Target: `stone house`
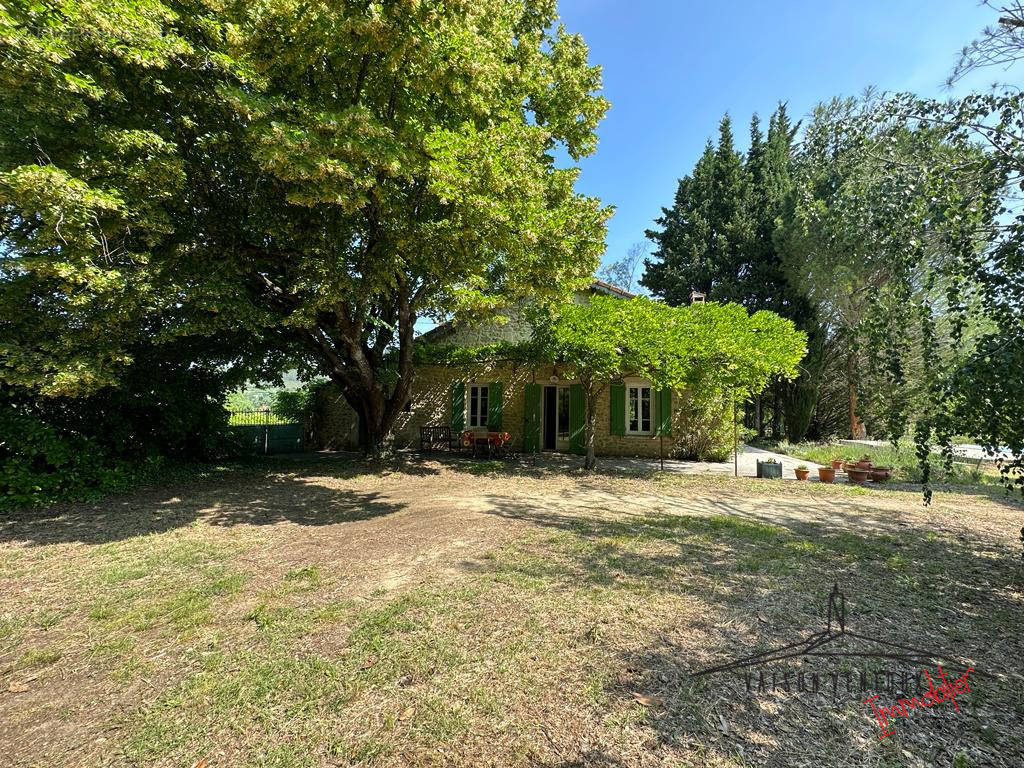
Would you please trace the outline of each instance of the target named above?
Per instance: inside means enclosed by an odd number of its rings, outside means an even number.
[[[479,364],[456,368],[439,365],[425,365],[417,367],[409,401],[394,428],[396,449],[419,447],[420,427],[449,425],[454,436],[468,430],[477,433],[510,432],[514,451],[548,451],[584,453],[584,403],[581,386],[563,375],[557,364]],[[599,400],[595,439],[595,454],[644,457],[693,455],[694,437],[708,429],[706,424],[696,422],[688,392],[656,391],[646,379],[629,375],[608,384]],[[489,321],[469,327],[441,324],[418,338],[437,345],[478,346],[502,341],[515,342],[527,339],[531,330],[520,312],[509,312],[507,322]],[[332,385],[319,391],[317,429],[323,448],[354,449],[358,443],[357,416]],[[593,292],[628,298],[633,295],[597,279],[589,290],[577,294],[573,300],[584,303]]]

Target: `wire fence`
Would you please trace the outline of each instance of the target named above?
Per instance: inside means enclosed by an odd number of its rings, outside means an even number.
[[[287,419],[281,417],[275,414],[269,409],[233,411],[229,411],[229,426],[250,426],[281,425],[293,423]]]

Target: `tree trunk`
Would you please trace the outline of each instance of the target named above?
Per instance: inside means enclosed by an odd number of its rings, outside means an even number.
[[[370,458],[379,458],[384,452],[388,436],[394,423],[395,416],[384,407],[385,399],[379,391],[372,391],[368,393],[360,393],[351,388],[346,388],[345,382],[334,376],[334,381],[341,387],[347,402],[357,414],[359,447],[360,452]]]
[[[596,408],[593,401],[594,397],[587,397],[585,431],[586,448],[585,467],[588,471],[592,469],[596,466],[596,460],[594,450],[594,441],[596,422]]]
[[[765,431],[763,415],[762,393],[755,396],[755,423],[758,439],[763,440],[765,436]]]
[[[849,417],[850,435],[851,439],[858,439],[864,436],[864,430],[857,416],[857,393],[855,376],[856,370],[856,363],[855,354],[851,351],[848,356],[847,361],[847,374],[849,391]]]
[[[774,394],[772,420],[772,436],[773,440],[780,440],[782,436],[781,411],[782,412],[780,391],[782,386],[777,382],[774,387]]]
[[[346,304],[339,304],[334,311],[320,315],[320,324],[307,332],[307,340],[322,359],[333,381],[339,385],[346,400],[359,417],[359,446],[364,455],[377,458],[385,452],[393,426],[409,395],[413,374],[412,358],[414,325],[413,298],[405,285],[400,285],[393,297],[393,303],[383,319],[387,322],[370,324],[361,319],[355,319],[352,311]],[[394,328],[397,328],[397,364],[393,371],[393,384],[388,394],[381,378],[389,379],[386,353],[395,341]]]

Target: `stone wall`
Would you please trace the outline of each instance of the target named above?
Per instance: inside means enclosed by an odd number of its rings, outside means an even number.
[[[418,448],[420,426],[449,425],[451,421],[451,384],[459,378],[466,383],[466,400],[469,386],[499,381],[503,383],[502,430],[512,434],[514,450],[522,450],[526,383],[534,379],[541,385],[550,383],[550,377],[558,372],[552,365],[533,366],[523,364],[517,365],[472,366],[456,369],[440,366],[424,366],[417,369],[412,386],[409,411],[399,414],[395,427],[395,448]],[[321,389],[318,402],[317,431],[321,447],[332,449],[355,449],[358,445],[356,415],[332,385]],[[598,398],[595,437],[595,452],[600,455],[659,457],[660,443],[658,436],[614,436],[610,434],[610,392],[607,386]],[[687,426],[686,393],[673,393],[672,436],[664,439],[665,457],[679,455],[682,448],[678,438]],[[657,424],[657,414],[653,413],[652,423]],[[558,384],[572,383],[563,379]]]
[[[532,331],[520,308],[512,307],[504,310],[493,318],[470,324],[466,323],[450,324],[440,327],[425,339],[420,338],[434,344],[441,345],[475,347],[502,342],[520,342],[530,339]]]

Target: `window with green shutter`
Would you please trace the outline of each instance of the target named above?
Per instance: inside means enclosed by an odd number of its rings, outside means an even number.
[[[523,449],[525,453],[535,453],[540,451],[541,421],[541,386],[536,383],[530,382],[525,385],[524,392],[524,445]]]
[[[465,429],[465,386],[463,382],[459,381],[451,384],[451,427],[452,433],[457,435]]]
[[[502,382],[496,381],[488,384],[489,408],[487,425],[490,430],[495,431],[502,429],[502,409],[503,387]]]
[[[651,386],[644,384],[630,384],[626,386],[626,398],[625,419],[626,435],[653,435],[653,420],[654,400]]]

